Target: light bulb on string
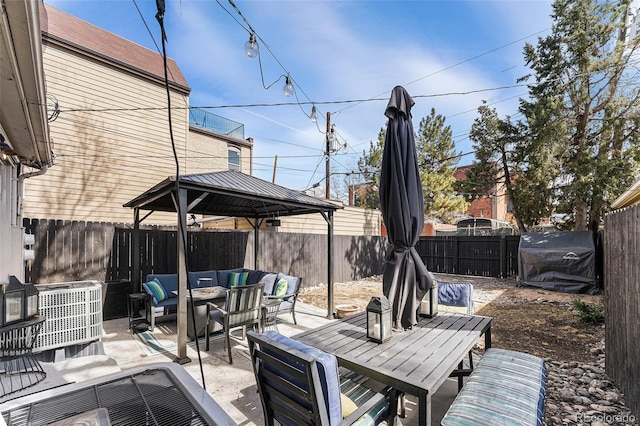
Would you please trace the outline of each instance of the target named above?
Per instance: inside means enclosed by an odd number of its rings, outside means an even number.
[[[293,96],[294,92],[294,88],[291,82],[291,78],[287,75],[285,84],[283,87],[283,92],[285,97],[289,97]]]
[[[317,121],[317,110],[315,106],[316,105],[312,105],[311,115],[310,116],[310,120],[314,123],[318,122]]]
[[[249,40],[244,44],[244,48],[245,52],[248,57],[253,58],[257,57],[259,54],[259,48],[257,43],[255,34],[251,32]]]

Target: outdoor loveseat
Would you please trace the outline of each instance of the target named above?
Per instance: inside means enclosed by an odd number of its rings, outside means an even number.
[[[282,273],[270,273],[259,270],[254,270],[243,268],[224,270],[213,270],[189,272],[189,281],[192,288],[218,286],[229,288],[235,285],[248,285],[264,282],[264,298],[281,300],[279,313],[291,312],[295,324],[295,304],[302,279]],[[172,292],[177,291],[178,285],[177,274],[148,274],[142,288],[149,296],[149,306],[146,310],[147,319],[150,325],[150,330],[153,331],[157,319],[162,316],[168,319],[174,318],[177,307],[177,296]]]

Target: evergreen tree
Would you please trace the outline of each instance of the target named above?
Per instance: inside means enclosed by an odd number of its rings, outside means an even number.
[[[381,127],[377,141],[371,141],[368,153],[363,151],[362,157],[359,158],[357,164],[359,173],[363,183],[370,185],[370,189],[366,190],[366,196],[357,200],[354,204],[359,207],[378,209],[380,208],[380,201],[379,196],[380,172],[382,161],[382,156],[384,148],[384,143],[386,135],[386,130]]]
[[[459,159],[459,153],[455,152],[455,147],[450,126],[445,124],[445,118],[432,108],[429,116],[421,119],[416,137],[416,149],[420,172],[420,176],[425,198],[425,216],[436,217],[445,222],[453,222],[455,213],[462,213],[467,210],[468,204],[464,197],[455,192],[456,180],[454,173]]]
[[[539,39],[536,47],[526,44],[524,51],[525,60],[534,73],[522,80],[535,79],[529,86],[529,101],[522,100],[520,110],[525,117],[528,133],[521,141],[521,154],[526,167],[518,177],[518,186],[523,194],[549,193],[551,198],[546,209],[540,208],[539,203],[527,207],[531,212],[531,217],[548,214],[551,209],[570,216],[574,230],[598,230],[600,223],[610,204],[634,179],[640,157],[638,140],[639,94],[637,87],[637,70],[631,67],[631,61],[640,43],[640,38],[628,39],[625,32],[625,21],[630,1],[570,0],[556,0],[553,5],[553,26],[551,35]]]

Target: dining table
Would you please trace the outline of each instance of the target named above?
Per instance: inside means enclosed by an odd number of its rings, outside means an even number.
[[[405,393],[416,396],[418,400],[418,420],[420,426],[431,426],[431,395],[450,377],[457,377],[470,374],[471,369],[461,369],[463,360],[483,335],[485,348],[491,347],[491,317],[444,312],[432,317],[420,317],[417,325],[407,330],[393,332],[391,338],[382,343],[375,342],[367,338],[367,320],[366,311],[293,336],[296,340],[336,356],[340,366],[391,387],[401,394]]]
[[[207,318],[207,313],[206,302],[212,302],[218,304],[223,308],[228,288],[220,286],[212,286],[210,287],[195,287],[191,289],[191,294],[187,291],[187,336],[192,340],[206,335],[205,333]],[[195,329],[192,319],[192,310],[195,314]],[[177,295],[177,291],[172,292]]]

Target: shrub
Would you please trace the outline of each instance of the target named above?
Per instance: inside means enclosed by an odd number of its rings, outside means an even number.
[[[575,298],[572,303],[575,310],[577,316],[580,321],[592,324],[600,324],[604,323],[604,309],[603,305],[597,303],[591,304],[585,302],[577,298]]]

